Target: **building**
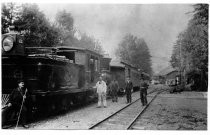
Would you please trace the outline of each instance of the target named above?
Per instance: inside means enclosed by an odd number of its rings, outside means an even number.
[[[157,76],[158,76],[159,80],[159,82],[161,82],[167,85],[171,85],[175,84],[175,79],[176,81],[178,74],[179,76],[179,72],[178,69],[173,68],[170,66],[166,68],[161,71],[160,72]],[[179,81],[178,79],[177,81]]]

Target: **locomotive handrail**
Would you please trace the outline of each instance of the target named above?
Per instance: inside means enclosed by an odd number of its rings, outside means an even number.
[[[9,100],[9,98],[10,94],[2,94],[2,108],[4,108]]]

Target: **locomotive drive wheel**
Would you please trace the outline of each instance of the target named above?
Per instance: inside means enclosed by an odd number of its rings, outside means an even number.
[[[68,98],[67,96],[62,99],[61,100],[61,111],[66,111],[70,109],[71,108],[70,105],[71,107],[71,102]]]
[[[51,100],[49,98],[45,105],[46,108],[43,108],[43,111],[44,109],[46,113],[44,114],[51,115],[56,113],[56,104],[55,100]]]

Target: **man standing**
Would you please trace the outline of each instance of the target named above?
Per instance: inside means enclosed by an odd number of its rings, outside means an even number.
[[[27,126],[26,124],[27,120],[27,109],[25,104],[27,89],[24,89],[24,85],[25,85],[23,80],[19,80],[18,83],[18,87],[12,91],[12,92],[9,98],[8,105],[7,103],[8,108],[6,108],[2,114],[3,119],[7,119],[7,114],[12,111],[13,112],[18,112],[20,116],[20,121],[23,127],[25,128],[29,128],[28,124]],[[22,105],[22,110],[21,108]]]
[[[131,91],[133,88],[133,86],[132,81],[131,83],[129,76],[127,79],[126,85],[126,89],[125,87],[126,93],[127,103],[131,103],[132,99],[131,95]]]
[[[142,106],[143,106],[147,105],[147,90],[149,85],[147,84],[143,77],[141,78],[140,87],[140,95]]]
[[[106,96],[107,86],[105,82],[103,81],[102,77],[100,77],[98,83],[97,81],[96,85],[98,96],[98,108],[101,107],[101,103],[103,103],[103,106],[106,107],[107,106],[106,101]]]
[[[118,102],[118,98],[117,94],[119,87],[118,83],[116,79],[114,79],[110,84],[111,94],[112,98],[112,102]]]

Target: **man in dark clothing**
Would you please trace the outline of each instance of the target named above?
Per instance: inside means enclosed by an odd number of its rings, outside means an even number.
[[[147,90],[149,85],[148,85],[144,79],[145,78],[141,78],[140,87],[140,95],[142,106],[147,105]]]
[[[117,93],[119,88],[118,81],[117,80],[113,80],[110,84],[111,94],[112,98],[112,102],[118,102],[118,98]]]
[[[26,125],[27,117],[27,109],[25,105],[25,104],[27,89],[24,89],[24,82],[23,80],[19,80],[18,83],[18,88],[14,89],[11,94],[9,98],[8,104],[6,105],[9,107],[4,110],[4,113],[2,113],[2,117],[3,119],[7,119],[7,114],[10,112],[20,113],[20,120],[21,123],[24,128],[28,128],[30,126]],[[21,112],[20,112],[21,106],[22,105],[22,109]],[[23,103],[23,106],[22,104]]]
[[[126,85],[126,89],[125,87],[126,93],[127,103],[131,103],[132,99],[131,95],[131,91],[133,88],[133,86],[132,81],[131,83],[129,76],[127,79]]]

